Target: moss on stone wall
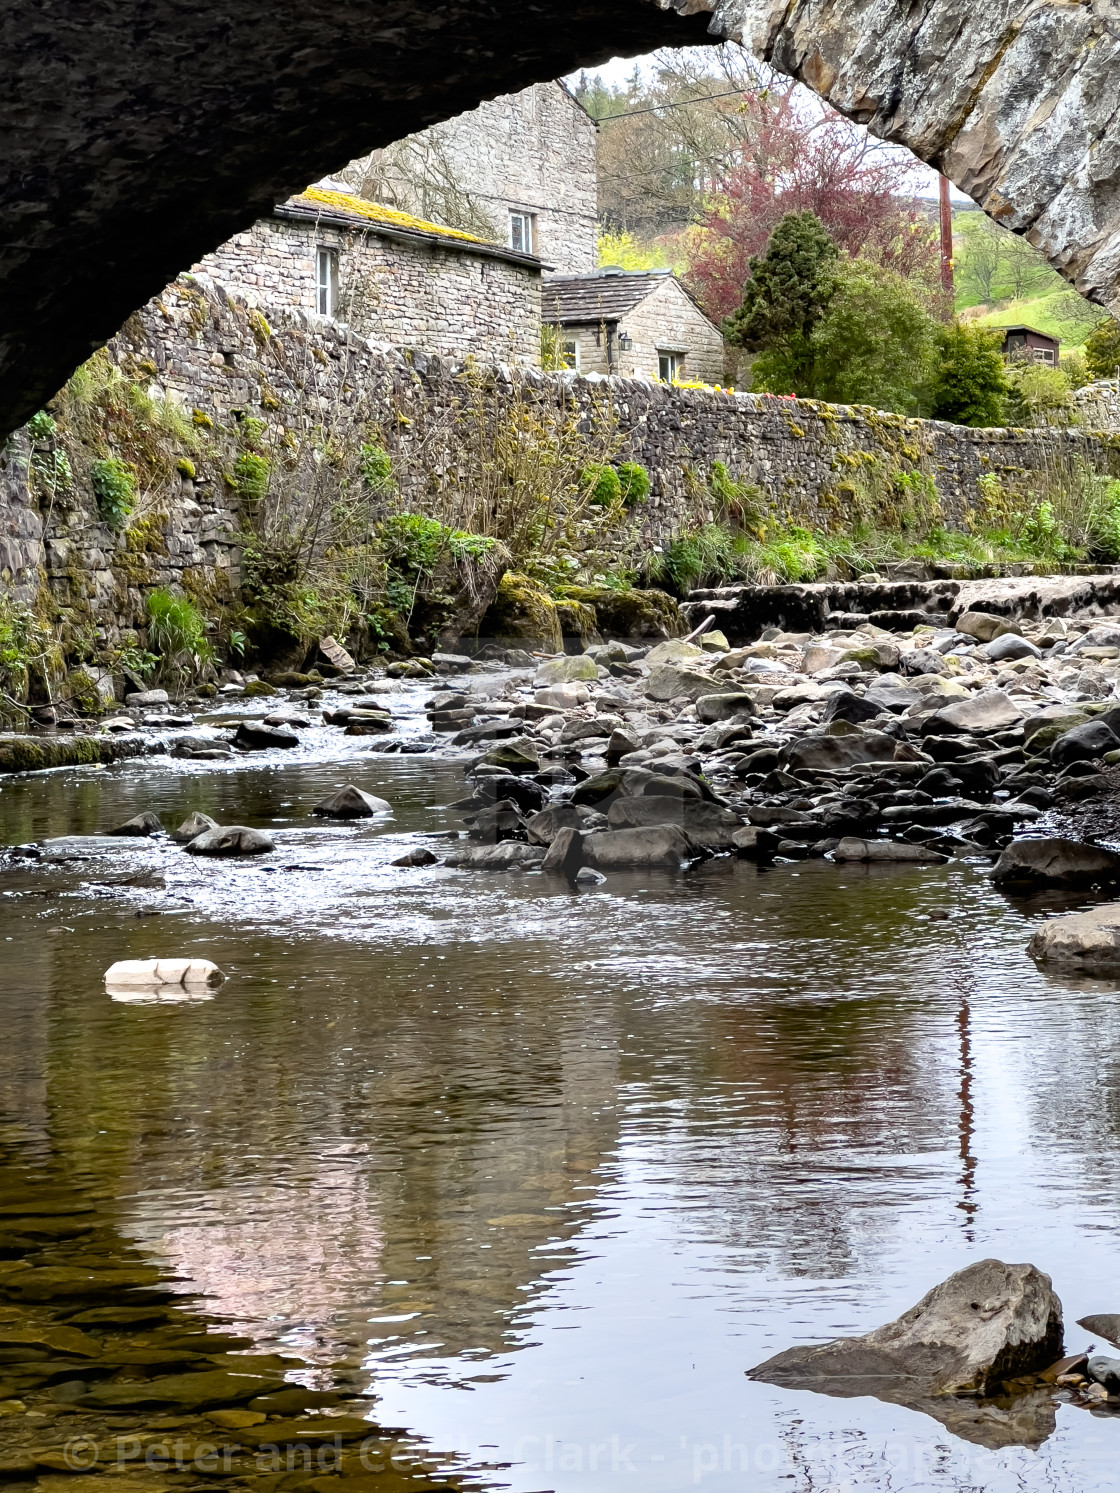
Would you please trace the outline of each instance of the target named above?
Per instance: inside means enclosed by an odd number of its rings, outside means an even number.
[[[499,584],[496,597],[485,615],[479,628],[480,637],[493,640],[503,646],[537,648],[550,653],[560,652],[563,644],[560,622],[555,602],[527,576],[512,571],[505,575]]]

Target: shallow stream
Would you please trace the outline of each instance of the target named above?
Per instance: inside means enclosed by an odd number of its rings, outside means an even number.
[[[261,1349],[294,1351],[370,1398],[373,1418],[409,1431],[483,1484],[531,1493],[912,1489],[1093,1490],[1115,1487],[1120,1420],[1063,1405],[1041,1446],[985,1450],[921,1413],[869,1399],[838,1400],[749,1382],[744,1372],[784,1346],[867,1330],[897,1315],[948,1273],[984,1256],[1032,1262],[1051,1274],[1066,1311],[1067,1344],[1084,1346],[1076,1316],[1120,1310],[1120,1024],[1115,986],[1044,977],[1024,953],[1036,909],[993,893],[978,865],[907,869],[710,862],[684,877],[645,871],[576,892],[556,877],[391,867],[395,856],[461,824],[447,805],[464,794],[461,759],[377,754],[378,741],[316,730],[296,753],[214,764],[152,759],[2,780],[0,842],[91,836],[148,808],[173,825],[192,809],[271,830],[278,853],[248,862],[204,862],[163,841],[69,838],[40,862],[0,871],[0,1139],[32,1163],[46,1161],[110,1210],[115,1228]],[[114,959],[186,953],[214,959],[230,978],[210,999],[112,1001],[101,978]],[[308,818],[310,805],[348,781],[393,803],[392,820],[343,826]],[[418,691],[394,702],[411,719],[423,700]]]

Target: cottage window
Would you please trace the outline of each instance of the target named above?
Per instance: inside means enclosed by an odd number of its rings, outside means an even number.
[[[510,212],[510,247],[514,250],[530,254],[534,252],[534,223],[532,214],[518,212]]]
[[[1053,365],[1055,362],[1055,355],[1053,349],[1047,348],[1034,348],[1034,362],[1041,364]]]
[[[683,356],[675,352],[658,350],[658,377],[665,382],[670,383],[679,377],[683,363]]]
[[[316,309],[320,315],[333,316],[338,310],[338,291],[339,275],[337,250],[321,247],[316,250]]]

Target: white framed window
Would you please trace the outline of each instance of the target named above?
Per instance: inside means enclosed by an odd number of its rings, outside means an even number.
[[[671,383],[680,375],[683,365],[684,359],[683,355],[675,352],[658,350],[658,376],[663,382]]]
[[[1053,366],[1056,360],[1054,350],[1047,348],[1036,348],[1034,351],[1034,359],[1035,363]]]
[[[563,368],[579,371],[580,365],[580,351],[578,338],[561,339],[560,346],[560,361]]]
[[[319,315],[334,316],[338,308],[338,286],[339,280],[338,253],[334,249],[319,247],[316,251],[316,308]]]
[[[534,224],[533,215],[527,213],[510,211],[510,247],[515,250],[530,254],[534,252]]]

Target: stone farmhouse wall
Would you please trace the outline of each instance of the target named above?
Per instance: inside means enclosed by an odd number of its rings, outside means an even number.
[[[648,295],[618,321],[618,332],[629,334],[633,346],[628,350],[620,349],[616,336],[611,338],[610,356],[613,367],[608,370],[606,338],[601,327],[567,326],[563,337],[579,341],[579,371],[585,374],[605,374],[611,371],[621,377],[658,378],[660,352],[673,352],[681,358],[680,379],[716,384],[723,380],[724,346],[720,333],[702,313],[673,276],[666,275]]]
[[[937,500],[946,525],[965,525],[993,485],[1008,494],[1037,492],[1079,464],[1097,472],[1120,472],[1120,439],[1078,430],[977,430],[789,399],[676,388],[645,379],[554,374],[508,364],[463,366],[446,359],[373,341],[344,325],[297,310],[264,326],[259,312],[216,284],[184,276],[134,316],[108,346],[108,356],[152,397],[173,401],[199,426],[234,428],[240,411],[264,422],[272,449],[283,451],[285,433],[303,424],[355,429],[358,418],[377,422],[391,451],[401,453],[402,499],[423,512],[431,479],[455,462],[456,420],[468,378],[498,420],[514,406],[563,401],[589,426],[605,415],[618,422],[619,457],[641,461],[649,470],[652,489],[641,513],[646,540],[654,544],[684,525],[728,514],[718,462],[732,482],[754,485],[777,519],[826,526],[848,521],[866,503],[897,506],[916,487]],[[89,481],[90,450],[69,447],[76,483],[64,501],[49,498],[35,480],[27,430],[17,433],[0,452],[0,593],[81,622],[106,645],[143,619],[143,595],[154,585],[178,586],[200,599],[232,596],[240,583],[238,535],[248,527],[216,447],[160,491],[147,494],[130,527],[117,534],[100,521]]]
[[[280,218],[261,220],[204,258],[193,268],[259,305],[268,316],[273,308],[316,314],[316,250],[333,249],[339,258],[339,303],[337,319],[383,344],[424,348],[451,359],[472,355],[490,361],[497,355],[517,364],[540,366],[540,273],[528,266],[471,252],[470,247],[449,239],[447,246],[383,237],[374,229],[349,231],[326,222],[302,222]]]
[[[510,212],[526,213],[533,219],[533,252],[561,275],[589,273],[596,269],[598,231],[596,161],[598,127],[561,82],[546,82],[494,99],[404,140],[415,160],[438,162],[437,175],[489,222],[496,242],[510,244]],[[432,216],[422,184],[395,178],[391,201],[423,218]],[[377,171],[380,151],[351,163],[338,174],[359,186]]]

